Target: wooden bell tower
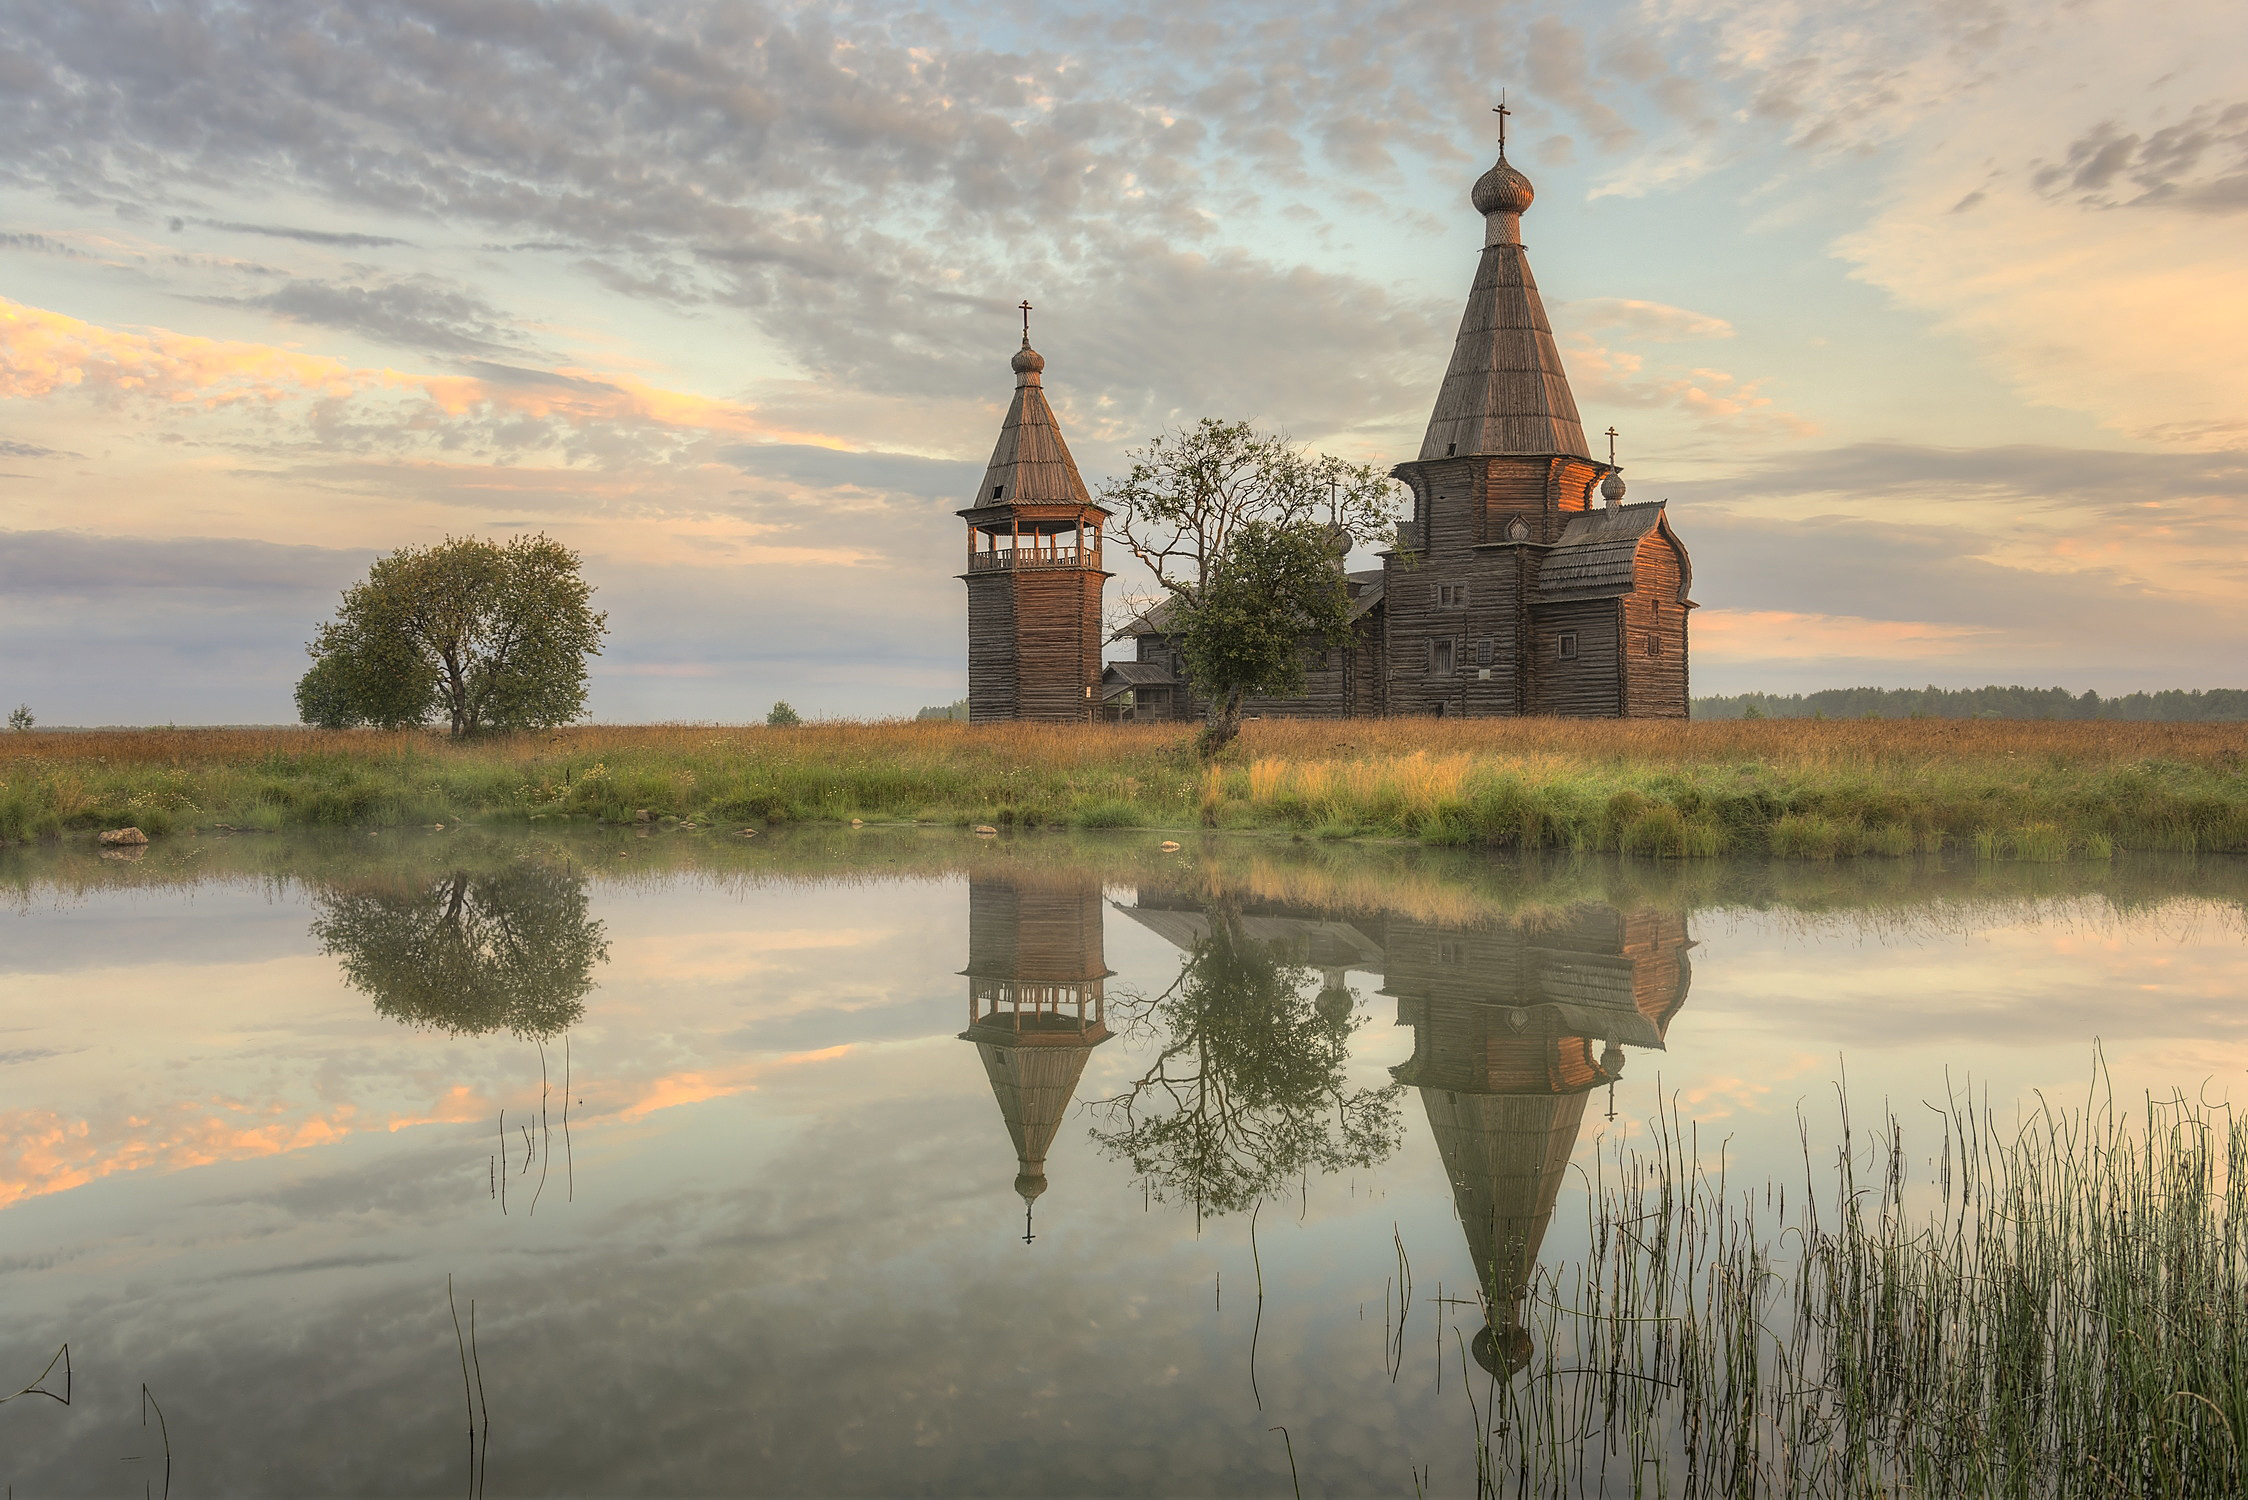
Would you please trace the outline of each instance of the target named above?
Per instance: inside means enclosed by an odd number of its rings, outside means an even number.
[[[970,722],[1088,722],[1095,716],[1101,671],[1101,604],[1107,574],[1101,567],[1101,531],[1110,512],[1092,502],[1041,387],[1045,362],[1028,342],[1029,303],[1024,302],[1024,342],[1012,361],[1016,390],[977,498],[958,514],[969,524],[967,570]]]

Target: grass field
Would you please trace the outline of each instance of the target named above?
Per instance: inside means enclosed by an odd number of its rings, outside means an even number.
[[[2116,849],[2248,853],[2248,726],[1971,720],[1634,722],[1395,720],[1325,723],[1254,721],[1218,766],[1199,766],[1186,748],[1192,731],[1171,727],[966,726],[947,722],[827,724],[790,729],[592,726],[458,744],[425,733],[178,729],[0,735],[0,840],[19,841],[133,825],[156,837],[194,827],[395,826],[444,822],[681,820],[732,827],[859,819],[1020,826],[1261,829],[1324,837],[1398,837],[1430,843],[1685,857],[1743,854],[1819,859],[1944,853],[2028,862],[2110,857]]]

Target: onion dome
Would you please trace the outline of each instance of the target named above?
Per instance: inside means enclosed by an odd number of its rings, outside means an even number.
[[[1014,1183],[1014,1191],[1028,1203],[1040,1196],[1046,1191],[1048,1184],[1044,1173],[1022,1172],[1016,1177]]]
[[[1534,198],[1534,189],[1528,178],[1510,165],[1502,156],[1498,162],[1478,180],[1472,191],[1471,202],[1478,212],[1485,215],[1502,212],[1520,214],[1529,208]]]
[[[1033,376],[1041,374],[1045,366],[1045,362],[1040,354],[1031,347],[1026,339],[1020,350],[1011,359],[1011,369],[1019,376]]]
[[[1626,485],[1619,472],[1611,472],[1601,485],[1601,492],[1608,505],[1612,507],[1620,505],[1626,492]]]

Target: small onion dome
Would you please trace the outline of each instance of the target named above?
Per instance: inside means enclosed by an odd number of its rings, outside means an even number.
[[[1471,1342],[1471,1352],[1477,1363],[1489,1373],[1502,1379],[1510,1379],[1529,1364],[1533,1351],[1532,1340],[1528,1331],[1518,1326],[1511,1326],[1502,1333],[1486,1325]]]
[[[1017,375],[1042,373],[1045,363],[1042,356],[1026,342],[1011,360],[1011,368]]]
[[[1610,506],[1620,505],[1626,492],[1625,482],[1619,473],[1611,472],[1601,485],[1601,493]]]
[[[1043,1194],[1047,1187],[1047,1179],[1043,1173],[1026,1173],[1017,1176],[1014,1183],[1014,1190],[1028,1203]]]
[[[1530,207],[1534,197],[1534,190],[1529,180],[1502,158],[1479,179],[1472,190],[1471,201],[1478,212],[1487,216],[1499,212],[1522,213]]]

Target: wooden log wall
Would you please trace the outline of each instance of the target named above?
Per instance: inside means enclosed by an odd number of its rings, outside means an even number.
[[[1614,597],[1538,605],[1532,609],[1531,706],[1532,713],[1577,717],[1620,717],[1623,713],[1620,653],[1622,631],[1620,602]],[[1570,659],[1559,656],[1559,636],[1573,632],[1577,638],[1577,657]]]
[[[1015,599],[1011,576],[1000,573],[968,574],[969,717],[972,724],[1003,722],[1018,719]]]
[[[1632,717],[1686,718],[1688,714],[1687,608],[1680,599],[1682,572],[1678,555],[1668,539],[1658,531],[1642,539],[1634,558],[1634,589],[1623,601],[1624,710]]]

